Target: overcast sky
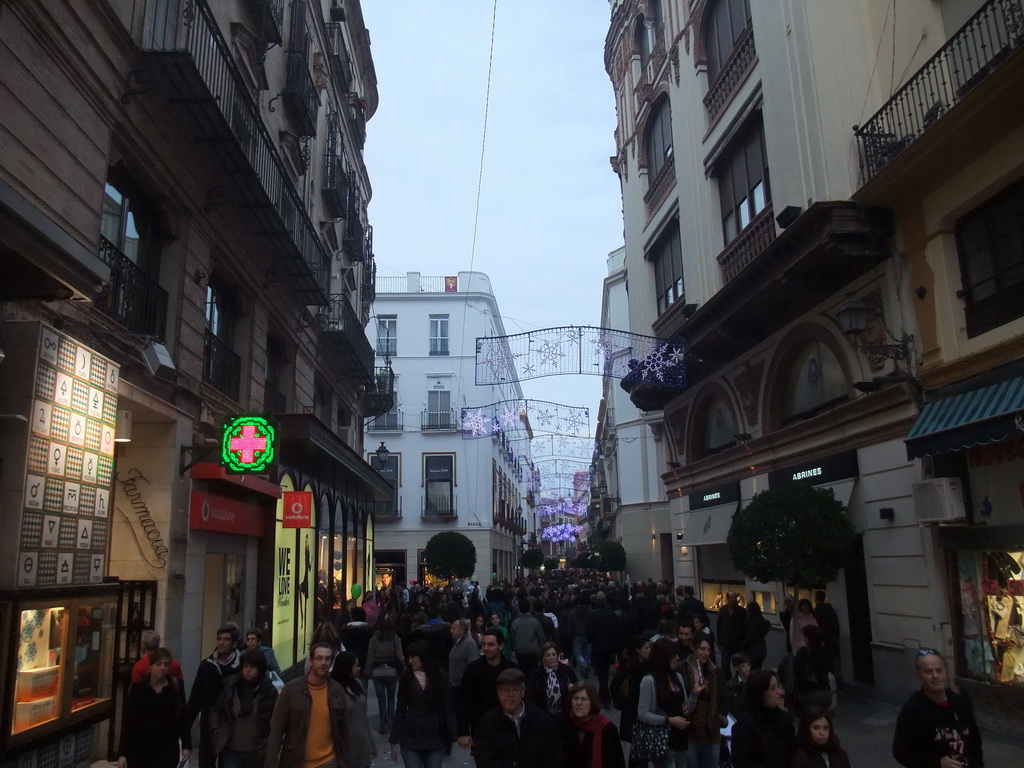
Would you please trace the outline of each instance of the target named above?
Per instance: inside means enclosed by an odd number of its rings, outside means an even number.
[[[368,124],[365,158],[373,190],[370,211],[378,276],[402,275],[411,270],[427,275],[453,275],[469,268],[489,275],[508,334],[562,325],[599,325],[601,290],[608,253],[623,244],[619,183],[608,162],[614,152],[614,97],[603,63],[603,46],[610,16],[605,0],[498,0],[479,214],[474,255],[473,235],[484,120],[493,0],[361,0],[378,81],[380,106]],[[525,397],[590,407],[593,431],[600,397],[599,376],[558,376],[522,382]]]

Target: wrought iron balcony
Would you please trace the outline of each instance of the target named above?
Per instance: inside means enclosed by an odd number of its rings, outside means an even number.
[[[111,274],[110,281],[95,301],[95,307],[131,332],[150,335],[160,339],[164,339],[168,302],[167,292],[107,239],[101,237],[99,257],[110,268]]]
[[[854,128],[860,151],[862,183],[867,182],[938,122],[1017,50],[1024,46],[1024,0],[989,0],[864,125]]]
[[[332,68],[342,87],[346,90],[350,88],[353,80],[353,74],[352,63],[345,44],[343,34],[343,24],[336,22],[328,22],[326,26]]]
[[[261,39],[268,43],[278,45],[282,44],[283,5],[285,0],[249,0],[248,4],[251,8],[257,21]]]
[[[305,207],[293,184],[256,104],[249,93],[207,0],[141,0],[131,31],[144,56],[145,69],[131,73],[126,97],[147,93],[147,75],[167,99],[176,106],[170,119],[184,119],[200,142],[208,143],[216,160],[215,172],[233,180],[233,203],[247,213],[253,233],[260,235],[267,257],[274,259],[282,274],[292,282],[304,304],[325,304],[329,290],[330,258]]]
[[[421,413],[421,431],[457,431],[459,427],[454,409],[438,411],[430,411],[426,410]]]
[[[372,384],[368,386],[363,398],[366,415],[371,416],[385,415],[395,407],[394,375],[389,364],[387,366],[376,367]]]
[[[449,338],[431,338],[429,341],[429,356],[449,356]]]
[[[233,400],[239,400],[240,386],[241,358],[228,345],[207,328],[205,335],[203,373],[203,381]]]
[[[318,316],[318,323],[328,344],[328,350],[338,357],[346,374],[364,382],[372,382],[374,378],[374,352],[365,336],[364,329],[351,306],[348,296],[341,294],[332,294],[326,307],[321,310]]]
[[[457,519],[456,497],[452,496],[437,496],[425,495],[422,499],[421,519],[427,520],[450,521]]]
[[[349,93],[349,112],[353,127],[353,134],[358,148],[363,149],[365,141],[366,127],[365,107],[362,101],[357,94]]]
[[[375,301],[376,295],[376,266],[371,257],[364,263],[363,270],[363,275],[361,285],[361,296],[363,304],[371,304]],[[377,355],[383,355],[380,349],[378,344]]]
[[[400,411],[390,411],[373,417],[366,422],[366,430],[369,432],[400,432],[404,431],[404,414]]]
[[[373,513],[375,522],[380,523],[384,523],[395,522],[402,519],[402,501],[400,497],[394,500],[373,503]]]
[[[332,129],[328,133],[324,161],[324,172],[322,186],[322,191],[331,213],[335,217],[347,216],[347,199],[349,192],[349,177],[345,167],[342,143],[342,135],[339,130]]]
[[[377,356],[386,357],[393,357],[397,355],[397,339],[393,337],[387,338],[378,338],[376,342],[376,352]]]
[[[320,105],[320,96],[309,70],[308,54],[305,50],[287,52],[287,71],[285,88],[281,93],[282,100],[297,129],[296,133],[300,136],[314,136],[316,132],[317,117]]]

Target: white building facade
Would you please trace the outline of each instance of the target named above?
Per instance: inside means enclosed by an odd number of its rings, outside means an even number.
[[[521,436],[508,429],[501,435],[464,439],[460,426],[461,411],[524,397],[516,380],[500,386],[475,386],[476,338],[506,335],[490,279],[480,272],[461,272],[452,276],[423,276],[418,273],[378,278],[374,319],[367,329],[381,365],[389,360],[395,375],[395,406],[391,411],[365,422],[365,444],[372,463],[395,487],[395,500],[378,504],[375,513],[375,587],[380,587],[387,573],[396,584],[414,580],[421,583],[430,578],[423,562],[423,551],[432,535],[454,529],[466,535],[476,547],[477,561],[473,579],[487,584],[495,573],[500,580],[516,575],[524,540],[537,531],[526,495],[527,468],[508,447],[508,439],[527,435],[528,423],[524,422]],[[373,452],[383,444],[389,455],[383,467]]]

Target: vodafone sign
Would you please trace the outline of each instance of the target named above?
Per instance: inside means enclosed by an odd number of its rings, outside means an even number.
[[[260,506],[205,491],[193,490],[191,494],[190,513],[190,530],[205,530],[247,536],[263,537],[265,533],[265,514]]]
[[[285,491],[282,495],[282,527],[286,529],[291,528],[295,529],[312,527],[312,517],[313,495],[311,491]]]

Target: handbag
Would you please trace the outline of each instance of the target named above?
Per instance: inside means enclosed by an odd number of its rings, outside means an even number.
[[[651,725],[639,720],[633,724],[632,739],[631,743],[630,756],[640,761],[662,760],[668,752],[669,732],[669,727],[667,723],[660,725]]]

